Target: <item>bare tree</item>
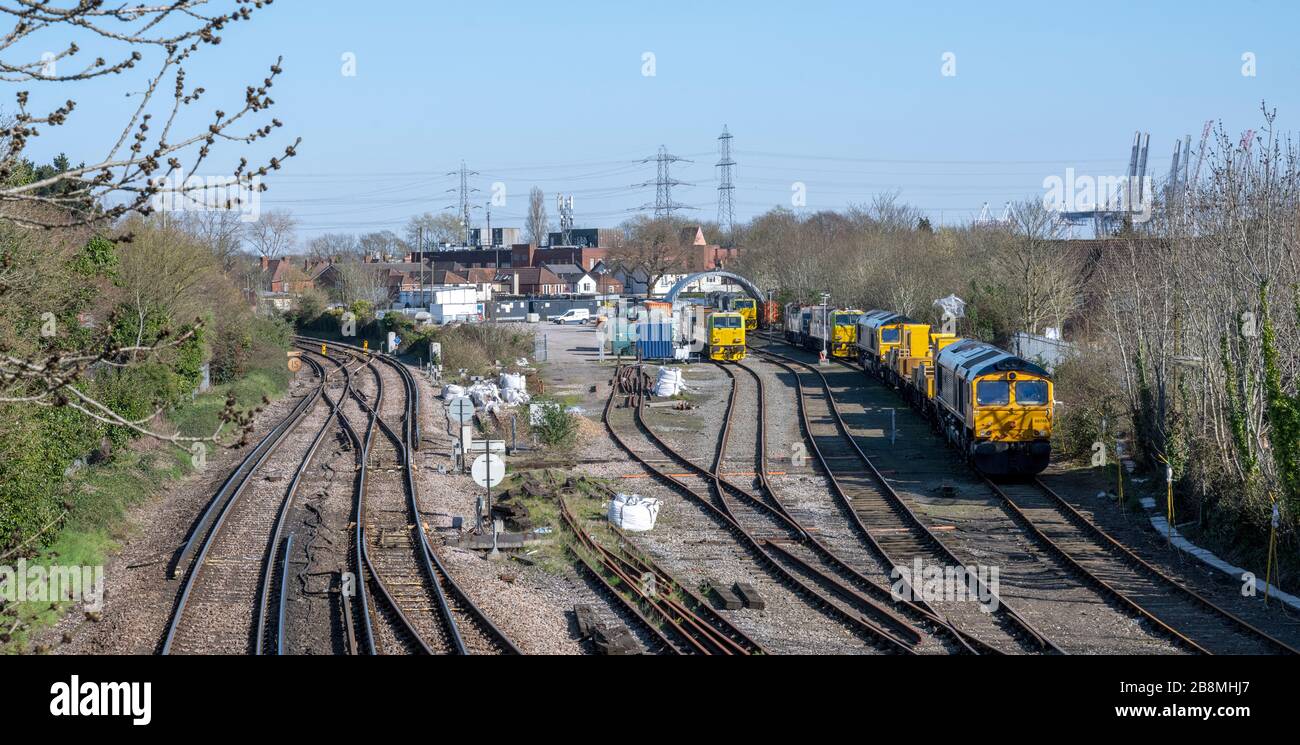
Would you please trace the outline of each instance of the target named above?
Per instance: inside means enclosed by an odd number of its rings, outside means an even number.
[[[397,235],[390,231],[385,230],[362,234],[357,241],[359,250],[365,255],[382,260],[387,260],[399,254],[403,249],[404,245]]]
[[[247,237],[253,248],[259,255],[268,259],[276,259],[286,254],[295,243],[295,232],[298,222],[289,212],[269,210],[261,213],[258,219],[248,225]]]
[[[384,279],[384,274],[372,265],[364,263],[353,257],[336,265],[338,281],[335,290],[339,301],[345,304],[350,304],[357,301],[365,301],[377,308],[387,307],[390,299],[388,287]]]
[[[238,264],[241,251],[242,239],[246,224],[241,221],[239,212],[231,210],[220,209],[191,211],[182,213],[176,223],[177,227],[192,236],[202,244],[207,247],[220,264],[223,271],[230,273],[234,271]]]
[[[108,7],[100,0],[61,4],[22,0],[0,8],[0,12],[13,18],[15,26],[0,38],[0,62],[0,80],[46,88],[69,83],[78,85],[110,80],[143,64],[157,64],[143,82],[136,106],[104,157],[42,178],[31,178],[25,152],[30,141],[68,122],[78,105],[73,100],[40,114],[28,110],[29,90],[15,92],[16,112],[0,132],[0,217],[28,227],[44,228],[67,227],[110,221],[134,211],[145,215],[159,207],[154,198],[206,192],[212,183],[196,177],[218,142],[250,144],[268,137],[281,122],[254,123],[254,119],[271,107],[270,89],[281,71],[278,59],[260,85],[249,86],[232,114],[218,107],[202,127],[189,133],[179,131],[190,107],[204,99],[208,91],[187,81],[185,64],[203,47],[220,44],[225,27],[249,19],[264,3],[237,2],[227,12],[203,13],[208,0],[172,0],[164,4]],[[295,154],[298,139],[279,156],[256,168],[242,158],[229,172],[229,183],[247,191],[264,189],[259,178]],[[66,39],[89,32],[105,47],[94,59],[84,59],[82,47]],[[58,49],[39,58],[20,58],[39,49]],[[24,208],[38,205],[55,209],[35,212]]]
[[[532,187],[529,196],[529,205],[525,223],[526,240],[538,246],[543,245],[547,240],[549,228],[549,224],[545,204],[544,192],[539,187]]]
[[[464,230],[459,217],[448,213],[436,214],[427,212],[413,217],[408,221],[405,231],[408,244],[417,250],[424,250],[419,242],[422,238],[425,246],[431,245],[438,246],[444,244],[458,245],[464,238]]]
[[[627,236],[622,245],[611,249],[609,253],[609,261],[629,269],[640,267],[646,273],[648,288],[652,288],[665,276],[683,272],[688,268],[690,253],[682,243],[681,234],[682,223],[671,218],[652,219],[640,216],[625,223],[624,230]]]
[[[996,251],[995,263],[1003,268],[1003,279],[1011,290],[1018,330],[1041,334],[1046,323],[1055,322],[1058,328],[1079,305],[1079,289],[1076,281],[1077,269],[1071,265],[1071,257],[1059,244],[1061,229],[1057,223],[1056,214],[1046,208],[1040,200],[1029,200],[1012,206],[1010,239]]]
[[[359,255],[362,251],[355,235],[343,233],[327,233],[312,239],[307,245],[307,253],[310,258],[317,261],[331,261]]]

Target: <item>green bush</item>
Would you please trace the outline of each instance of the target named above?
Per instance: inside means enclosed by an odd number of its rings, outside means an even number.
[[[0,438],[0,550],[30,537],[59,515],[65,495],[63,484],[65,472],[75,461],[98,447],[105,428],[94,420],[68,407],[30,409],[16,406],[0,406],[0,420],[6,424]]]
[[[564,449],[570,448],[575,444],[578,427],[578,417],[566,411],[559,402],[547,400],[539,402],[541,410],[540,420],[532,426],[532,430],[541,442],[549,447]]]
[[[1056,367],[1053,375],[1055,396],[1062,404],[1056,408],[1052,439],[1052,447],[1058,458],[1070,460],[1090,457],[1094,442],[1105,440],[1108,453],[1113,453],[1113,442],[1121,424],[1120,403],[1115,392],[1109,388],[1111,379],[1102,362],[1084,355],[1069,359]],[[1106,432],[1103,436],[1103,420]]]
[[[317,290],[312,289],[304,292],[299,296],[296,309],[291,313],[294,324],[300,327],[309,327],[325,312],[328,300],[324,293]]]

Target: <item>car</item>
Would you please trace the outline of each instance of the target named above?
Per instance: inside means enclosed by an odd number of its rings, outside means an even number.
[[[574,308],[567,311],[563,314],[552,319],[552,322],[556,324],[569,324],[573,323],[580,324],[586,324],[590,319],[590,311],[587,309],[580,309]]]

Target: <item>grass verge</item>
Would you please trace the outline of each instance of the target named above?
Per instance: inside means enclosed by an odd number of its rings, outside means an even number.
[[[67,517],[50,542],[23,559],[23,568],[60,566],[101,567],[133,529],[126,519],[128,509],[161,493],[168,486],[195,471],[189,451],[151,440],[139,440],[120,450],[106,463],[82,468],[72,474],[65,485]],[[243,378],[201,394],[168,414],[169,423],[187,437],[209,435],[215,430],[228,394],[233,393],[240,409],[256,407],[265,399],[280,397],[287,391],[290,377],[284,363],[283,350],[268,350]],[[29,648],[34,636],[55,623],[79,603],[47,598],[0,605],[0,653],[45,652],[45,648]],[[18,569],[16,555],[0,562]],[[231,431],[222,438],[227,443],[239,436]]]

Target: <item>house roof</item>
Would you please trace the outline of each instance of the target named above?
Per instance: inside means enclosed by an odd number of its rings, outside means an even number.
[[[521,285],[561,284],[564,280],[545,267],[521,267],[516,269],[503,270],[502,274],[506,279],[501,281],[510,281],[512,274],[517,274]]]
[[[496,268],[484,267],[465,269],[461,274],[465,277],[468,282],[475,284],[488,284],[494,282],[497,272]]]
[[[680,240],[682,244],[687,245],[703,246],[707,244],[701,226],[683,227],[680,232]]]
[[[543,265],[549,270],[558,276],[563,277],[575,276],[580,277],[588,273],[580,267],[572,263],[556,264],[548,264]]]
[[[433,270],[431,276],[427,277],[433,284],[461,284],[468,283],[468,279],[465,275],[465,270],[455,271],[444,269]],[[410,274],[412,281],[419,282],[421,279],[418,272]]]

